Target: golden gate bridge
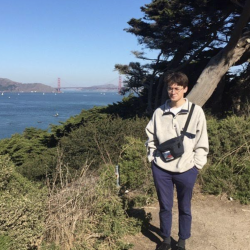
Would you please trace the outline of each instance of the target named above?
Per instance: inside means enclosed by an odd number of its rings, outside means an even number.
[[[82,87],[78,86],[74,87],[70,86],[71,87],[65,86],[61,86],[61,78],[58,78],[57,83],[57,87],[55,88],[57,92],[57,93],[61,93],[61,90],[64,89],[73,89],[84,90],[82,89],[88,90],[95,89],[102,90],[106,89],[114,91],[118,91],[119,94],[121,90],[123,86],[122,86],[123,84],[121,75],[119,75],[118,86],[116,87],[117,86],[111,87],[107,85],[109,84],[100,85],[89,87]]]

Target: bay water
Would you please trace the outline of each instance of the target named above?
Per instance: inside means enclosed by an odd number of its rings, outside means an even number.
[[[0,97],[0,139],[9,138],[16,133],[22,133],[25,128],[32,127],[49,130],[49,125],[52,124],[56,125],[64,122],[72,116],[78,115],[83,109],[87,110],[92,108],[95,106],[105,106],[121,101],[123,97],[117,93],[113,92],[79,92],[68,91],[70,92],[58,93],[3,93]]]

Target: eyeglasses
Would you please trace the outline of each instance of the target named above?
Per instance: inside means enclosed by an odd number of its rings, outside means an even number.
[[[167,88],[168,92],[172,92],[176,91],[174,92],[179,93],[183,88],[184,87],[180,88],[177,88],[179,87],[173,88],[169,87]]]

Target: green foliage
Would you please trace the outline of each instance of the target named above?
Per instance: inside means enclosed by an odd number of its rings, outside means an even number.
[[[70,168],[76,169],[80,169],[86,161],[91,163],[91,168],[96,168],[102,163],[109,163],[116,164],[119,160],[120,155],[123,151],[122,146],[124,144],[126,136],[135,136],[141,138],[145,138],[144,128],[149,120],[144,118],[126,119],[124,120],[118,117],[109,116],[102,119],[101,122],[86,122],[85,125],[74,131],[68,136],[61,139],[60,146],[64,153],[64,162],[67,163]]]
[[[136,97],[131,94],[128,96],[123,98],[122,102],[118,102],[104,107],[95,107],[89,110],[82,110],[80,114],[70,118],[65,122],[60,125],[51,125],[51,129],[52,133],[58,140],[63,137],[70,135],[74,131],[81,127],[86,127],[89,123],[94,124],[100,123],[104,119],[111,116],[114,117],[119,117],[123,119],[133,118],[137,116],[142,117],[145,110],[145,99]]]
[[[140,110],[138,99],[133,105],[133,97],[124,98],[125,103],[120,103],[104,108],[95,108],[89,111],[83,110],[79,116],[73,117],[61,125],[52,127],[52,133],[32,128],[26,129],[22,135],[14,135],[11,139],[0,140],[0,214],[5,215],[0,218],[0,245],[10,249],[28,249],[36,246],[40,236],[45,237],[40,248],[54,250],[69,246],[69,249],[103,250],[110,249],[121,250],[130,249],[131,245],[124,243],[122,239],[125,235],[139,232],[146,226],[150,218],[140,206],[150,204],[155,197],[155,192],[150,165],[147,161],[145,144],[146,136],[144,130],[149,118],[138,117],[130,118],[129,113],[131,108],[136,109],[135,114]],[[250,199],[250,145],[250,118],[232,116],[219,120],[209,116],[208,123],[208,130],[210,145],[209,162],[201,172],[199,176],[204,192],[217,195],[225,192],[229,196],[239,200],[244,203],[249,203]],[[53,186],[49,193],[49,199],[46,198],[47,191],[22,176],[35,180],[40,180],[46,176],[52,180]],[[120,165],[120,189],[116,185],[115,166]],[[5,154],[9,156],[16,166],[9,159]],[[118,116],[123,113],[123,117]],[[74,173],[77,178],[73,178]]]
[[[60,246],[60,249],[83,249],[94,250],[109,249],[124,250],[132,247],[122,241],[124,235],[138,233],[141,229],[142,225],[145,221],[128,216],[123,206],[122,198],[118,195],[119,191],[116,186],[115,165],[102,165],[98,172],[88,171],[87,168],[83,168],[79,177],[67,183],[68,178],[60,183],[61,187],[55,186],[50,192],[48,208],[48,214],[46,222],[46,231],[44,235],[44,239],[43,246],[49,246],[53,249],[51,244],[55,243],[54,247]],[[63,173],[63,170],[58,171]]]
[[[132,137],[126,137],[126,142],[123,146],[123,151],[121,155],[121,159],[119,160],[120,172],[120,177],[121,193],[123,193],[123,200],[124,206],[127,210],[128,214],[132,215],[135,213],[143,219],[145,220],[145,226],[150,218],[142,212],[142,211],[134,208],[136,208],[147,205],[157,201],[156,198],[156,194],[150,164],[147,159],[145,143],[139,139]],[[130,191],[127,193],[124,191]]]
[[[56,166],[57,161],[56,148],[54,149],[49,149],[45,150],[41,155],[40,153],[36,155],[31,155],[26,159],[22,165],[17,168],[18,172],[30,180],[38,181],[43,180],[47,177],[49,177],[53,175],[54,170]]]
[[[140,106],[137,98],[130,96],[124,98],[124,102],[104,107],[96,107],[88,111],[84,110],[78,116],[72,117],[60,125],[52,126],[51,133],[40,129],[30,128],[25,129],[22,135],[18,134],[13,135],[10,139],[0,140],[0,154],[4,155],[8,154],[17,167],[18,165],[18,171],[23,175],[31,180],[42,180],[47,177],[52,175],[56,165],[56,146],[60,140],[60,148],[64,151],[64,161],[68,163],[71,170],[79,170],[87,160],[91,161],[93,166],[98,166],[100,162],[117,162],[124,139],[125,135],[137,135],[142,138],[144,135],[144,130],[140,129],[145,126],[147,119],[141,118],[133,118],[124,120],[115,115],[122,115],[128,118],[131,109],[136,113],[140,113]]]
[[[107,165],[101,169],[100,178],[99,184],[97,188],[97,195],[103,198],[103,201],[97,203],[96,210],[92,211],[95,213],[101,210],[101,216],[100,220],[105,224],[111,219],[115,221],[112,224],[107,226],[108,230],[112,231],[113,230],[119,234],[124,231],[131,230],[131,228],[125,229],[122,225],[125,219],[127,218],[129,223],[137,223],[132,219],[127,217],[123,209],[122,206],[121,198],[119,198],[116,183],[116,178],[114,172],[114,165]],[[108,235],[110,233],[105,233],[101,231],[98,232]],[[138,228],[134,230],[138,231]]]
[[[53,136],[46,131],[40,129],[32,128],[26,128],[22,135],[20,134],[15,134],[9,139],[0,140],[0,155],[9,155],[11,159],[18,167],[18,171],[23,175],[31,180],[40,180],[46,177],[46,175],[50,175],[53,170],[55,166],[55,160],[56,152],[55,148],[56,142]]]
[[[55,245],[54,243],[50,244],[49,244],[45,242],[42,242],[44,243],[40,246],[40,250],[61,250],[60,247]]]
[[[238,164],[236,160],[236,162],[230,164],[224,163],[217,165],[213,165],[206,169],[206,170],[202,175],[202,179],[204,183],[202,187],[204,192],[216,195],[226,193],[228,196],[241,201],[242,203],[246,204],[250,203],[250,178],[249,180],[250,172],[250,160],[245,161]]]
[[[42,235],[44,228],[44,224],[46,193],[46,188],[39,188],[36,184],[32,183],[18,173],[17,173],[13,164],[7,156],[0,156],[0,212],[1,216],[0,223],[0,241],[9,246],[8,250],[15,249],[30,249],[36,245],[37,241]]]
[[[124,83],[124,87],[121,89],[121,93],[124,94],[124,93],[133,91],[135,93],[139,96],[141,95],[141,92],[143,84],[146,78],[147,68],[147,66],[140,66],[142,65],[138,62],[132,62],[128,64],[130,65],[123,65],[117,64],[115,65],[115,69],[119,71],[120,74],[126,74],[126,79],[122,82]]]
[[[227,92],[223,99],[223,106],[225,106],[224,110],[229,110],[229,106],[232,109],[235,114],[243,116],[249,116],[250,114],[250,97],[249,99],[250,85],[249,83],[250,79],[250,64],[248,63],[241,74],[236,76],[233,80],[230,75],[230,79],[232,79],[227,83],[228,87],[226,88]]]
[[[140,232],[142,225],[143,221],[127,216],[123,207],[121,197],[118,196],[118,192],[116,184],[116,180],[114,172],[114,166],[110,165],[105,165],[101,170],[100,174],[100,178],[99,182],[97,186],[96,193],[97,197],[100,197],[96,201],[96,205],[93,210],[93,214],[97,220],[98,226],[96,229],[96,233],[100,235],[104,239],[100,242],[97,242],[95,249],[129,249],[129,246],[125,245],[121,242],[122,237],[128,234],[132,234]]]
[[[119,160],[120,172],[120,177],[121,185],[126,187],[127,189],[134,190],[148,190],[152,188],[152,174],[151,170],[150,165],[147,160],[145,143],[140,140],[133,137],[126,137],[126,143],[122,146],[123,151],[121,155],[121,159]]]
[[[0,235],[0,242],[1,250],[9,250],[11,245],[11,238],[7,236],[3,235]]]
[[[208,120],[208,131],[210,144],[209,165],[205,167],[204,171],[201,172],[201,178],[203,182],[203,190],[208,193],[215,194],[227,193],[227,195],[239,200],[244,203],[250,203],[250,150],[249,152],[250,144],[250,118],[232,116],[221,120],[212,119]]]
[[[235,157],[238,156],[243,159],[247,152],[247,148],[250,140],[250,118],[239,117],[235,116],[231,116],[224,119],[219,120],[212,118],[208,120],[208,130],[210,145],[210,155],[212,163],[217,163],[226,158],[233,156]]]
[[[101,112],[106,109],[104,108],[106,107],[95,107],[89,110],[82,110],[80,114],[75,116],[70,117],[66,122],[64,122],[60,125],[51,125],[51,130],[57,139],[61,138],[61,137],[69,135],[72,132],[80,127],[85,125],[85,123],[87,123],[91,122],[96,123],[106,117],[108,115],[104,112]]]
[[[106,108],[101,110],[101,113],[105,113],[110,114],[114,116],[115,115],[122,118],[123,119],[125,119],[137,117],[144,117],[145,115],[146,106],[146,102],[145,98],[141,97],[137,97],[132,94],[131,94],[128,96],[123,98],[122,101],[122,102],[113,103],[112,105],[108,105]]]
[[[129,27],[124,30],[136,36],[139,44],[142,45],[142,50],[133,52],[136,60],[125,65],[120,64],[116,64],[115,68],[120,74],[124,74],[126,79],[125,84],[124,91],[135,91],[139,92],[140,96],[145,96],[147,106],[149,112],[164,102],[167,94],[165,89],[162,83],[161,78],[166,72],[180,70],[188,75],[190,81],[189,90],[191,90],[209,61],[216,55],[226,46],[241,13],[241,8],[236,7],[233,1],[227,0],[170,0],[155,0],[142,6],[141,10],[143,14],[142,18],[132,18],[128,21]],[[218,110],[229,111],[234,105],[234,110],[243,110],[249,92],[249,64],[247,56],[242,56],[237,65],[243,65],[237,70],[231,70],[227,72],[221,80],[214,94],[210,97],[210,101],[206,103],[206,106],[212,108],[216,113]],[[145,64],[136,63],[137,59],[145,60]],[[249,20],[248,22],[243,32],[248,30],[249,24]],[[153,58],[151,53],[147,55],[151,50],[155,51]],[[208,79],[203,78],[208,84],[210,83]],[[248,71],[244,70],[248,64]]]

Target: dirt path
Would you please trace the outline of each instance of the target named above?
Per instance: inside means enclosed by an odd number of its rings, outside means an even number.
[[[186,247],[187,250],[250,250],[250,205],[242,205],[235,201],[228,200],[226,197],[217,197],[208,195],[204,195],[199,192],[198,188],[195,188],[192,205],[192,213],[193,217],[192,230],[192,237],[187,240]],[[157,203],[144,208],[146,212],[152,214],[152,219],[149,230],[143,234],[141,233],[133,237],[128,238],[127,240],[134,245],[134,250],[155,250],[157,245],[161,242],[161,238],[159,235],[159,220],[158,216],[159,208]],[[173,245],[172,249],[175,250],[175,242],[178,238],[177,203],[175,197],[173,212],[172,241]]]

